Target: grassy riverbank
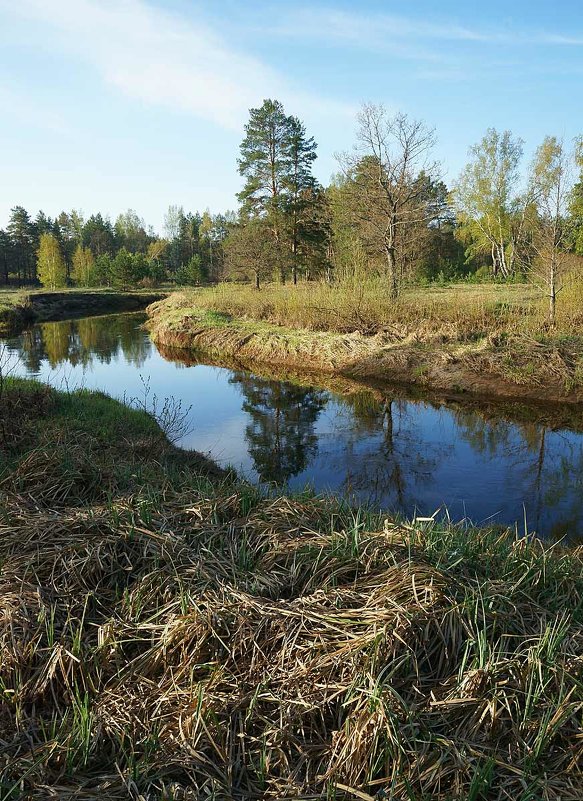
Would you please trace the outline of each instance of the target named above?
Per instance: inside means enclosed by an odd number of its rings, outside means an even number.
[[[112,289],[100,288],[98,289],[62,289],[57,291],[39,290],[32,291],[9,289],[0,290],[0,335],[16,333],[25,326],[35,322],[62,319],[99,313],[130,311],[141,309],[165,296],[167,292],[163,291],[141,290],[123,291]]]
[[[583,398],[583,312],[577,284],[564,293],[556,328],[548,328],[545,305],[536,290],[526,285],[464,285],[410,290],[396,303],[388,299],[381,286],[370,285],[339,288],[305,284],[298,287],[267,287],[259,292],[233,285],[178,293],[150,308],[150,329],[156,342],[167,347],[193,349],[213,355],[224,355],[262,363],[332,373],[358,379],[403,382],[458,394],[467,392],[483,395],[580,402]]]
[[[0,530],[0,798],[84,799],[314,798],[473,799],[579,799],[583,792],[583,559],[581,551],[550,550],[499,531],[394,523],[323,498],[266,496],[195,455],[175,451],[151,418],[96,393],[61,394],[33,382],[7,381],[2,398],[2,514]]]

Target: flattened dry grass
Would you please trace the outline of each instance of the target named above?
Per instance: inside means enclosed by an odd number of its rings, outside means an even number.
[[[583,787],[583,552],[546,548],[499,531],[390,523],[325,499],[268,497],[230,477],[210,479],[187,464],[167,464],[160,458],[157,481],[114,485],[108,495],[66,505],[44,493],[37,504],[16,485],[4,491],[0,534],[0,798],[217,799],[298,798],[479,799],[581,799]]]

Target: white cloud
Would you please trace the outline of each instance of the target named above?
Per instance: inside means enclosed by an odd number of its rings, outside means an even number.
[[[230,129],[240,129],[250,107],[261,103],[263,98],[271,96],[324,113],[344,116],[353,112],[352,107],[295,90],[283,77],[260,60],[229,47],[208,25],[170,13],[140,0],[62,0],[52,3],[41,0],[20,0],[18,5],[6,0],[0,0],[0,6],[5,6],[7,13],[24,15],[49,33],[52,46],[83,60],[97,70],[104,80],[129,96],[153,104],[193,114]]]
[[[359,47],[380,49],[410,58],[432,60],[445,58],[443,54],[437,56],[428,45],[437,42],[458,42],[511,45],[559,46],[568,47],[583,46],[583,33],[571,35],[535,30],[487,27],[476,29],[451,21],[434,21],[394,14],[380,13],[376,14],[354,13],[329,9],[311,9],[305,8],[283,17],[274,30],[283,35],[316,37],[344,45],[349,44]]]

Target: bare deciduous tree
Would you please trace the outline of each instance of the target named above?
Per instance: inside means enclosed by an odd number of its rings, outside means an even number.
[[[366,104],[359,114],[358,142],[353,151],[339,157],[341,168],[348,181],[354,195],[354,212],[359,218],[365,241],[376,250],[382,252],[386,261],[390,295],[395,299],[399,294],[404,266],[405,243],[409,247],[412,239],[427,228],[431,214],[431,205],[425,202],[427,184],[426,177],[437,174],[437,163],[431,159],[435,141],[434,130],[402,113],[389,114],[383,106]]]
[[[248,277],[252,275],[256,289],[260,289],[260,282],[271,278],[279,262],[277,250],[278,245],[270,236],[269,225],[264,219],[257,217],[249,220],[243,224],[233,227],[225,243],[225,256],[228,272],[235,277]]]

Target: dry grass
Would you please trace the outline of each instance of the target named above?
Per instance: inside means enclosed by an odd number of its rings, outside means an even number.
[[[0,791],[1,799],[159,799],[356,798],[574,801],[583,796],[583,553],[545,548],[498,531],[386,523],[333,502],[314,498],[265,497],[252,487],[226,479],[211,481],[184,465],[177,471],[162,459],[148,482],[140,481],[104,498],[100,491],[71,506],[44,490],[23,494],[16,485],[5,493],[0,526]],[[21,484],[30,468],[32,488],[39,468],[24,451],[17,461]],[[138,447],[128,466],[138,470]]]
[[[382,280],[353,283],[349,282],[331,286],[321,283],[301,284],[295,287],[270,284],[258,291],[246,285],[222,284],[217,287],[187,292],[191,306],[229,315],[236,318],[267,322],[285,327],[345,333],[358,331],[366,335],[384,332],[401,338],[414,329],[421,337],[438,334],[456,340],[473,339],[502,331],[511,334],[537,335],[549,330],[547,320],[548,303],[538,288],[527,284],[457,284],[446,286],[417,287],[406,289],[398,301],[391,301]],[[556,333],[576,333],[583,322],[583,284],[581,280],[582,266],[577,264],[558,299]]]

